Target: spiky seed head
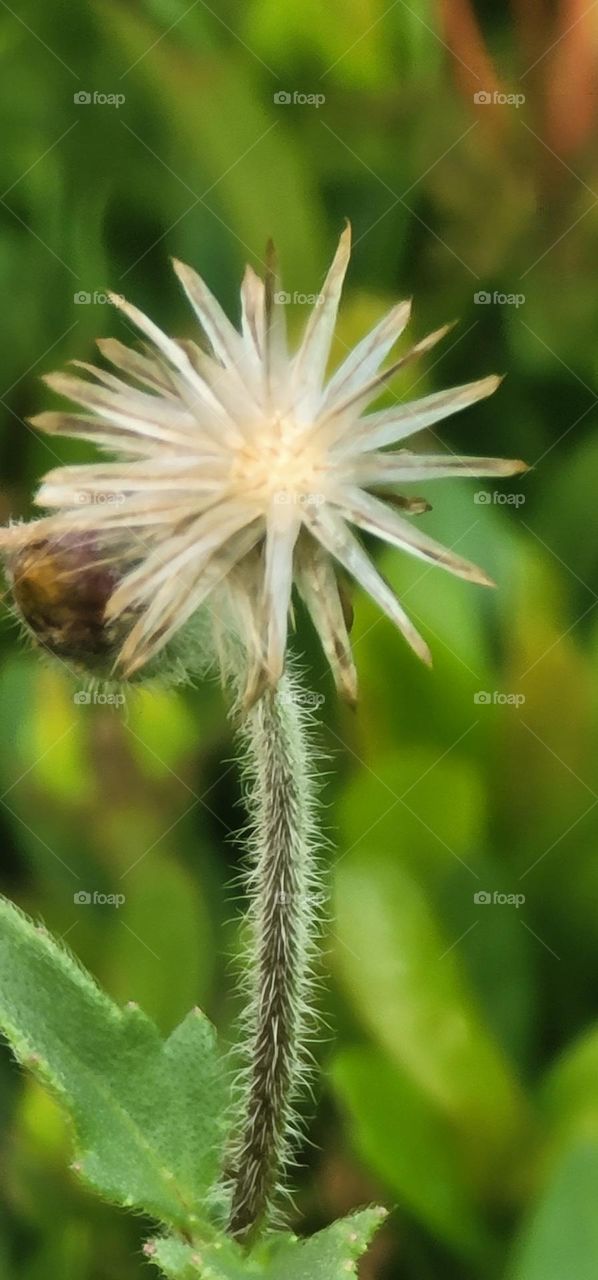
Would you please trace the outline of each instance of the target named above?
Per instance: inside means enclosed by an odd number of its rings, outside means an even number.
[[[445,325],[385,368],[383,364],[409,320],[410,303],[398,303],[327,378],[327,368],[342,286],[350,255],[350,231],[347,226],[296,353],[287,346],[284,295],[280,292],[275,252],[269,247],[264,281],[248,267],[241,287],[241,329],[235,328],[198,274],[178,261],[173,265],[206,337],[210,353],[192,341],[174,342],[139,310],[116,295],[112,300],[150,344],[142,354],[110,338],[98,345],[115,372],[76,362],[93,380],[69,374],[49,375],[47,384],[87,412],[50,412],[32,420],[41,430],[94,442],[114,457],[109,463],[59,467],[46,475],[37,495],[38,504],[56,513],[39,523],[42,540],[87,535],[102,549],[123,541],[129,550],[105,606],[104,625],[124,630],[117,665],[126,677],[143,668],[204,606],[210,613],[217,645],[222,650],[232,632],[247,658],[247,703],[278,682],[283,670],[293,589],[297,588],[306,603],[342,694],[354,701],[357,685],[338,570],[355,579],[393,620],[421,659],[430,661],[429,649],[351,528],[369,533],[431,564],[478,583],[489,584],[488,575],[420,530],[409,518],[426,512],[427,499],[407,496],[411,484],[453,476],[507,476],[526,469],[519,461],[406,451],[393,447],[495,391],[499,381],[495,376],[363,414],[388,386],[393,374],[430,349],[448,331]],[[102,626],[94,623],[92,640],[103,641]]]

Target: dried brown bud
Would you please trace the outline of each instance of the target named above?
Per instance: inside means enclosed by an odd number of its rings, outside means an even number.
[[[76,532],[59,535],[45,534],[31,526],[30,536],[20,537],[8,555],[8,573],[12,596],[18,613],[28,629],[42,648],[92,674],[108,675],[127,628],[127,619],[106,625],[104,618],[106,605],[121,578],[115,558],[99,545],[93,534]]]

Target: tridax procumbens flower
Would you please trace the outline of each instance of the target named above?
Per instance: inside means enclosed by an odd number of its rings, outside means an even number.
[[[119,562],[120,577],[105,606],[106,625],[123,634],[116,669],[127,677],[145,666],[205,602],[210,606],[217,627],[233,627],[247,654],[247,701],[278,681],[283,669],[293,585],[305,600],[340,689],[350,700],[356,697],[356,679],[338,575],[339,567],[359,583],[397,625],[418,655],[427,662],[430,652],[350,526],[355,527],[471,581],[489,583],[483,571],[431,539],[405,517],[426,511],[427,503],[396,493],[415,482],[451,476],[506,476],[526,469],[519,461],[391,449],[423,429],[492,393],[500,380],[494,376],[363,415],[397,370],[433,347],[447,329],[438,329],[386,368],[380,368],[409,320],[410,303],[398,303],[326,379],[326,372],[342,286],[350,255],[350,230],[346,229],[295,354],[287,348],[284,297],[280,293],[273,251],[269,251],[264,281],[248,266],[241,288],[241,331],[236,329],[200,277],[182,262],[173,264],[209,343],[209,352],[192,342],[171,340],[137,308],[116,296],[113,301],[151,344],[141,353],[111,339],[98,342],[101,353],[124,377],[75,361],[94,381],[67,374],[50,374],[47,384],[89,413],[44,412],[32,421],[41,430],[94,442],[119,460],[53,469],[42,482],[35,501],[56,513],[33,526],[36,538],[93,537],[110,563]],[[14,547],[29,536],[26,525],[13,528]]]

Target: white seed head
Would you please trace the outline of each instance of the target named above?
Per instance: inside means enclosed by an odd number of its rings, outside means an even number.
[[[356,678],[338,569],[355,579],[395,623],[421,658],[429,660],[429,650],[350,526],[473,581],[488,583],[487,575],[422,532],[405,517],[427,510],[427,502],[396,493],[414,482],[457,475],[508,475],[525,469],[521,462],[385,450],[495,391],[499,379],[492,377],[364,415],[364,410],[380,396],[393,372],[432,346],[447,330],[434,333],[381,373],[383,363],[409,320],[409,303],[397,304],[325,380],[342,286],[350,254],[350,230],[346,229],[296,353],[288,353],[283,295],[279,292],[275,257],[269,250],[265,282],[248,267],[241,287],[241,328],[237,331],[199,276],[179,262],[174,265],[211,349],[172,340],[135,307],[116,296],[113,300],[150,343],[143,354],[111,339],[97,344],[117,373],[76,362],[94,381],[65,373],[48,376],[49,385],[86,411],[43,413],[33,420],[40,429],[94,442],[113,456],[110,462],[56,468],[45,476],[35,500],[54,513],[38,523],[47,536],[92,535],[119,561],[121,572],[105,611],[106,622],[126,624],[116,669],[127,677],[142,669],[201,608],[209,612],[218,647],[233,633],[242,646],[248,671],[246,701],[278,682],[283,670],[293,588],[297,588],[311,614],[340,691],[352,701],[356,695]]]

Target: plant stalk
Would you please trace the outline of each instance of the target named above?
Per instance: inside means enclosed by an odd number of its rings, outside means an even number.
[[[317,926],[317,901],[314,861],[314,785],[312,781],[308,718],[301,700],[301,690],[294,676],[286,675],[276,690],[268,690],[249,714],[243,733],[247,754],[246,776],[251,824],[250,858],[248,884],[250,897],[249,920],[250,935],[247,984],[248,1005],[245,1020],[244,1066],[240,1083],[240,1112],[232,1160],[232,1204],[228,1232],[248,1244],[267,1222],[276,1193],[280,1188],[296,1130],[295,1107],[306,1071],[305,1039],[310,1027],[310,984],[311,958]]]

